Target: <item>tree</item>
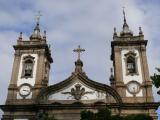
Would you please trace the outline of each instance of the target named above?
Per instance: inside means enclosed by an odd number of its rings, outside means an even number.
[[[112,117],[111,115],[111,120],[125,120],[124,117],[117,115],[113,115]]]
[[[98,109],[97,113],[94,113],[90,111],[84,110],[85,111],[81,111],[81,120],[153,120],[152,117],[148,116],[150,115],[142,114],[137,114],[129,115],[125,117],[124,117],[117,115],[111,115],[111,110],[107,108],[100,108],[102,109]]]
[[[86,111],[88,110],[81,111],[81,120],[111,120],[111,111],[107,108],[102,108],[98,109],[98,112],[96,113],[90,112],[92,111]]]
[[[121,118],[117,115],[118,116],[113,116],[113,119],[111,115],[111,110],[107,108],[101,108],[99,109],[98,109],[97,113],[94,113],[90,111],[84,110],[85,111],[81,111],[81,120],[122,120],[124,119],[119,119]]]
[[[54,116],[50,116],[45,112],[42,110],[40,110],[37,114],[37,119],[35,120],[58,120],[56,119],[55,118]]]
[[[153,120],[152,117],[149,116],[145,114],[137,114],[133,115],[130,115],[126,116],[124,120]]]
[[[95,119],[95,114],[94,113],[90,111],[84,110],[85,111],[81,111],[81,120],[95,120],[94,117]]]
[[[58,120],[53,117],[55,116],[51,117],[48,117],[48,116],[43,119],[45,120]]]
[[[101,108],[99,109],[98,110],[98,111],[95,115],[96,119],[94,120],[111,120],[111,111],[107,108]]]
[[[159,88],[160,86],[160,74],[157,74],[155,72],[153,76],[151,76],[152,82],[156,88]],[[156,68],[156,70],[160,73],[160,68]],[[160,94],[160,90],[156,93]]]

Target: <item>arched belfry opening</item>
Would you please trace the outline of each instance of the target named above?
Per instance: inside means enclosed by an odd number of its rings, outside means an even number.
[[[137,73],[136,72],[136,67],[135,58],[131,56],[130,55],[127,59],[127,70],[129,74]]]
[[[25,58],[24,56],[23,63],[22,68],[23,66],[22,71],[22,77],[27,77],[25,78],[30,77],[34,76],[33,75],[34,61],[34,57],[30,56],[26,56]]]

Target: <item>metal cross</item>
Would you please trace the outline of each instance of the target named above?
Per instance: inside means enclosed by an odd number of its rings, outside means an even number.
[[[123,5],[122,9],[123,7],[123,14],[125,17],[125,7]]]
[[[36,21],[38,24],[40,19],[40,18],[42,15],[40,11],[39,10],[36,16],[35,15]]]
[[[125,10],[124,11],[125,7],[123,7],[123,13],[124,19],[124,23],[126,23],[126,21]]]
[[[73,51],[78,53],[78,60],[80,60],[80,53],[85,51],[85,49],[82,49],[79,44],[78,48],[73,50]]]

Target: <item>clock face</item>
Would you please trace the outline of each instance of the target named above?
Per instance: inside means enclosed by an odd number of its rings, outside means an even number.
[[[25,84],[20,87],[19,92],[22,97],[27,97],[31,92],[31,88],[29,84]]]
[[[127,86],[128,90],[131,94],[135,94],[139,92],[140,91],[140,87],[139,83],[135,81],[132,81],[128,83]]]

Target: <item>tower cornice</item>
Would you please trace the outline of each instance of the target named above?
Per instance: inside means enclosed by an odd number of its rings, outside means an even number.
[[[129,46],[140,45],[145,45],[146,46],[148,42],[148,40],[132,40],[128,41],[126,40],[122,41],[124,40],[118,41],[119,40],[115,41],[111,41],[111,47],[116,46],[126,46],[131,45]]]
[[[48,60],[52,63],[53,63],[53,59],[52,59],[50,50],[48,45],[46,44],[24,44],[22,45],[15,45],[12,47],[16,50],[26,50],[35,49],[36,50],[41,49],[45,49],[45,53],[47,57]],[[27,40],[27,42],[28,42],[28,41]]]

